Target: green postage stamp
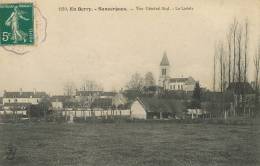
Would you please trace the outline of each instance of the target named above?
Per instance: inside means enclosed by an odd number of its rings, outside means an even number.
[[[34,43],[34,18],[33,3],[13,3],[11,4],[0,4],[0,45],[33,45]]]

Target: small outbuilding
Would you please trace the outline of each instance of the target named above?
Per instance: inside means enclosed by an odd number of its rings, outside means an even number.
[[[146,97],[148,98],[138,98],[134,101],[132,105],[131,104],[130,117],[133,119],[167,119],[178,118],[182,117],[183,113],[185,109],[183,102],[179,100],[167,99],[152,97],[154,98],[150,98]]]

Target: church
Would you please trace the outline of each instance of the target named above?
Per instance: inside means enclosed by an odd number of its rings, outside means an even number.
[[[162,87],[167,90],[178,91],[183,91],[188,92],[193,91],[195,86],[196,82],[192,77],[188,77],[172,78],[170,75],[170,70],[171,66],[168,59],[166,52],[165,52],[161,61],[160,65],[160,69],[159,80],[158,82],[160,87]]]

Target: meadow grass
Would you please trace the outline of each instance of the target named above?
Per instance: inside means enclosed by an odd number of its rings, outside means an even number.
[[[81,166],[178,166],[253,166],[260,165],[260,140],[260,131],[258,125],[237,125],[203,124],[188,124],[168,122],[136,122],[92,123],[76,123],[72,124],[60,123],[27,123],[5,124],[0,124],[0,166],[16,165],[23,166],[57,166],[68,166],[72,165]],[[6,148],[11,142],[17,149],[15,159],[11,160],[5,159]]]

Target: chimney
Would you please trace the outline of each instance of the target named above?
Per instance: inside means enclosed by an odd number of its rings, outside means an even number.
[[[36,93],[36,89],[34,87],[33,92],[34,96]]]

